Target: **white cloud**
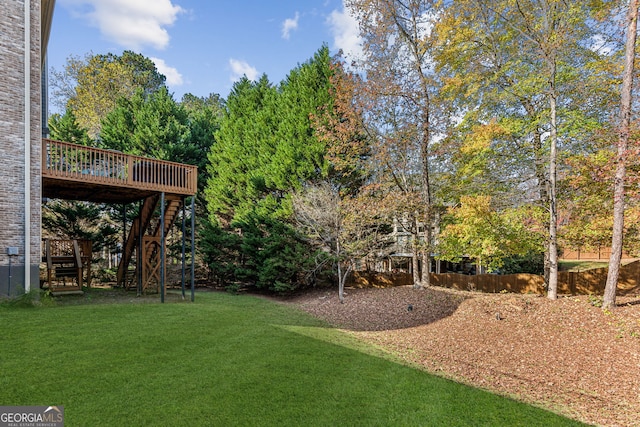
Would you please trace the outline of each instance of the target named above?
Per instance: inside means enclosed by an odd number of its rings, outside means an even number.
[[[359,26],[357,20],[350,14],[348,9],[344,4],[343,0],[343,7],[342,11],[336,10],[332,11],[326,21],[329,27],[334,40],[334,49],[340,49],[344,52],[345,56],[353,60],[361,59],[363,55],[362,43],[359,34]]]
[[[158,71],[166,77],[166,82],[169,87],[178,86],[183,85],[183,78],[177,69],[166,64],[166,62],[162,59],[153,57],[149,57],[155,64]]]
[[[229,65],[232,73],[231,77],[231,81],[234,82],[245,76],[250,80],[255,81],[258,77],[259,73],[257,69],[249,64],[245,61],[235,59],[231,58],[229,61]]]
[[[167,47],[170,37],[166,28],[174,23],[180,13],[185,12],[180,6],[172,4],[172,0],[61,0],[62,4],[70,7],[72,11],[76,16],[87,20],[90,25],[98,28],[104,37],[128,49],[139,50],[146,45],[158,49],[163,49]]]
[[[290,32],[293,30],[297,30],[298,26],[299,17],[299,13],[297,11],[294,18],[289,18],[284,21],[282,27],[282,38],[286,39],[287,41],[290,37]]]

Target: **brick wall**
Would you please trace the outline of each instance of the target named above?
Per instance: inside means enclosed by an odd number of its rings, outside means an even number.
[[[20,254],[12,259],[12,290],[20,286],[24,289],[24,276],[25,250],[27,246],[31,257],[31,288],[38,285],[38,269],[40,254],[41,158],[41,76],[40,37],[40,0],[30,0],[31,21],[29,24],[31,37],[30,44],[31,84],[30,103],[31,112],[30,123],[30,168],[29,172],[31,183],[30,190],[31,212],[25,212],[25,169],[24,165],[25,145],[25,110],[24,93],[25,89],[24,66],[25,57],[24,34],[24,13],[25,1],[13,0],[3,0],[0,4],[0,18],[2,22],[2,31],[0,31],[0,96],[0,172],[0,267],[6,267],[10,263],[6,247],[17,247]],[[0,268],[0,295],[6,294],[8,278],[4,272],[6,268]],[[26,246],[24,239],[26,226],[30,227],[31,241]]]

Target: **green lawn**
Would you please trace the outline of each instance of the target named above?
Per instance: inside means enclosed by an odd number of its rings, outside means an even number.
[[[116,303],[72,303],[74,297],[51,307],[25,308],[0,306],[0,405],[64,405],[66,426],[289,426],[559,426],[579,424],[546,411],[436,377],[377,355],[375,349],[364,347],[349,337],[300,312],[259,298],[216,293],[198,293],[195,303],[179,302],[174,297],[164,304],[131,302],[135,297]]]
[[[558,263],[559,271],[571,271],[576,272],[607,267],[608,265],[608,261],[595,261],[587,260],[589,261],[581,260],[560,260]]]
[[[566,271],[579,272],[594,269],[604,268],[608,267],[609,263],[607,258],[607,260],[558,260],[559,271]],[[621,261],[621,265],[626,265],[637,260],[635,259],[625,259]]]

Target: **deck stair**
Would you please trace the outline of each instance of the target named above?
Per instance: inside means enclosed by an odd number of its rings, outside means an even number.
[[[118,284],[129,289],[138,284],[138,278],[142,279],[138,289],[144,293],[158,291],[160,282],[160,252],[162,231],[159,217],[160,205],[160,197],[156,195],[146,198],[138,216],[134,220],[127,239],[118,271]],[[166,195],[164,211],[164,232],[165,238],[177,218],[183,203],[182,197],[175,195]],[[128,267],[134,257],[134,253],[141,254],[137,258],[133,271]],[[142,268],[138,270],[139,263]]]
[[[166,242],[166,237],[177,217],[186,197],[191,197],[192,205],[197,191],[198,167],[191,165],[125,153],[119,151],[85,146],[62,141],[42,139],[42,198],[73,200],[129,206],[140,203],[140,208],[136,218],[126,226],[122,250],[116,278],[118,287],[134,287],[141,293],[155,284],[160,285],[167,278],[161,274],[166,257],[162,250]],[[73,264],[65,265],[67,272],[60,266],[57,274],[67,280],[66,274],[76,273]],[[47,274],[52,280],[56,277],[55,268],[51,267]],[[164,207],[158,206],[162,197],[165,201]],[[42,283],[48,281],[43,274]],[[50,265],[55,264],[52,258]],[[192,288],[194,281],[192,273]],[[163,212],[161,219],[159,212]]]
[[[117,283],[121,286],[127,287],[131,282],[127,280],[127,276],[130,276],[128,269],[139,239],[139,235],[144,235],[152,219],[159,200],[159,195],[153,195],[145,198],[143,204],[137,217],[134,219],[124,246],[121,259],[118,267],[117,278]]]

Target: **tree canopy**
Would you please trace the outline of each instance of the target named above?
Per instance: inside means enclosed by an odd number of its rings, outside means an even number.
[[[159,73],[151,60],[143,55],[129,51],[124,51],[122,55],[106,54],[88,55],[84,58],[74,57],[69,58],[64,70],[53,70],[51,82],[53,90],[53,100],[62,109],[69,109],[73,111],[77,118],[80,127],[84,128],[93,139],[100,133],[101,122],[115,107],[120,98],[128,98],[134,95],[137,90],[141,90],[147,94],[154,92],[165,86],[165,76]]]

